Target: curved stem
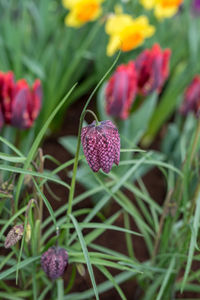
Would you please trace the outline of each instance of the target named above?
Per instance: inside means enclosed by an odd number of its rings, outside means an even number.
[[[99,123],[98,119],[96,115],[93,111],[89,110],[86,110],[85,112],[85,116],[87,112],[88,113],[92,114],[96,122],[96,126],[100,125],[99,124]]]
[[[88,106],[93,96],[96,92],[99,87],[113,68],[117,62],[119,58],[120,54],[120,52],[119,52],[115,60],[109,69],[99,82],[91,94],[86,103],[81,114],[80,119],[79,127],[78,132],[78,138],[76,151],[73,169],[73,173],[72,177],[70,190],[69,193],[68,202],[67,219],[67,223],[71,223],[70,222],[69,214],[70,215],[72,211],[72,204],[74,195],[76,179],[76,175],[77,171],[79,156],[81,140],[81,131],[85,115],[87,112],[92,113],[93,116],[95,116],[96,123],[98,124],[98,120],[96,116],[92,111],[88,110],[87,109]],[[68,237],[68,229],[67,231],[67,239]]]

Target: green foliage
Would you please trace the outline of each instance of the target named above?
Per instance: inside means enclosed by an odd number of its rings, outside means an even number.
[[[179,113],[179,108],[184,92],[194,75],[200,71],[199,57],[200,43],[198,35],[200,26],[199,19],[192,16],[190,10],[191,0],[184,4],[184,9],[172,18],[160,22],[155,19],[152,11],[145,11],[138,1],[121,1],[124,12],[138,16],[144,12],[156,29],[156,34],[140,47],[132,51],[118,55],[115,60],[106,56],[106,47],[109,37],[105,34],[104,27],[107,13],[113,12],[116,1],[103,1],[103,17],[80,28],[71,28],[64,25],[64,17],[68,12],[58,0],[32,0],[28,1],[0,0],[0,70],[5,72],[12,69],[17,79],[26,78],[30,84],[38,77],[42,80],[44,94],[43,107],[39,118],[31,130],[23,132],[8,126],[2,129],[0,139],[0,245],[2,250],[8,231],[18,224],[24,224],[24,233],[21,241],[9,249],[3,249],[0,256],[0,299],[38,300],[53,299],[64,300],[103,299],[104,293],[114,288],[119,299],[128,300],[128,294],[123,284],[136,282],[140,299],[149,300],[179,299],[177,293],[192,292],[198,297],[200,293],[198,264],[200,259],[199,252],[200,192],[199,178],[200,120],[190,114],[183,118]],[[135,60],[142,50],[151,46],[158,41],[163,48],[169,47],[172,52],[169,78],[160,94],[155,91],[146,97],[136,99],[127,120],[118,120],[107,115],[105,111],[105,81],[112,69],[117,64]],[[110,119],[117,125],[121,139],[121,158],[119,166],[114,166],[109,174],[101,172],[93,173],[88,165],[81,149],[79,155],[80,132],[84,118],[87,106],[93,97],[97,97],[97,112],[100,120]],[[42,153],[42,143],[45,137],[61,125],[66,109],[71,103],[90,93],[81,115],[78,136],[62,136],[59,141],[63,148],[74,157],[62,164],[57,157]],[[69,267],[64,277],[51,281],[42,270],[40,262],[41,256],[48,248],[57,245],[63,247],[69,254]],[[162,187],[162,195],[158,201],[148,181],[155,170],[159,171]],[[88,284],[82,292],[78,291],[76,281],[81,275]],[[55,193],[55,186],[62,190],[65,196],[62,200]],[[56,166],[50,170],[45,169],[45,164],[48,160]],[[145,257],[141,259],[137,249],[138,244],[145,252]],[[80,193],[74,193],[78,184],[85,189]],[[113,243],[107,240],[107,232],[112,232]],[[104,277],[101,282],[97,279],[98,274]],[[63,170],[67,178],[67,182],[62,178]],[[123,249],[116,247],[115,239]],[[154,140],[153,148],[149,147]]]

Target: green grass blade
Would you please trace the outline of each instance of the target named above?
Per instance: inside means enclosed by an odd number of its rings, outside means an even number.
[[[45,196],[41,191],[38,185],[34,179],[33,180],[34,184],[39,195],[43,200],[49,212],[55,227],[55,231],[56,231],[57,225],[56,219],[54,213],[54,212],[49,202]]]
[[[90,276],[94,291],[95,296],[97,300],[99,300],[99,297],[96,284],[92,267],[89,256],[87,248],[82,234],[81,230],[77,221],[72,214],[70,217],[72,221],[77,232],[78,237],[84,254]]]
[[[191,268],[193,257],[196,245],[197,236],[199,227],[200,213],[200,191],[197,196],[196,207],[193,223],[193,229],[191,233],[191,237],[190,242],[188,256],[186,267],[183,280],[181,287],[181,291],[183,291]]]
[[[14,272],[18,269],[19,270],[25,267],[38,260],[39,260],[40,256],[35,256],[37,257],[32,257],[28,258],[21,262],[17,265],[17,264],[7,270],[0,273],[0,280],[1,280],[8,277],[8,276]]]
[[[67,94],[53,111],[39,132],[37,136],[34,141],[32,146],[27,157],[27,159],[24,165],[24,170],[26,170],[28,169],[30,164],[33,159],[36,152],[48,127],[60,109],[64,104],[74,89],[77,84],[75,84],[70,90]],[[15,206],[17,209],[21,189],[23,182],[24,178],[24,174],[21,174],[19,178],[16,190],[15,201]]]
[[[159,292],[156,298],[156,300],[160,300],[164,299],[162,298],[164,294],[165,289],[168,283],[170,276],[175,265],[175,258],[172,258],[171,262],[170,263],[169,267],[166,273],[162,282],[162,284],[160,288]]]
[[[103,266],[98,266],[98,268],[107,278],[110,282],[112,282],[113,285],[117,291],[119,295],[122,300],[127,300],[127,299],[124,294],[122,290],[119,285],[118,285],[113,277],[109,271]]]

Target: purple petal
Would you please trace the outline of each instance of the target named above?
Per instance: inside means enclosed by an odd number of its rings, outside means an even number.
[[[32,122],[31,122],[28,110],[28,98],[32,96],[31,95],[30,92],[28,88],[24,88],[18,92],[14,99],[13,98],[12,109],[11,124],[16,127],[23,129],[28,128],[32,125]]]

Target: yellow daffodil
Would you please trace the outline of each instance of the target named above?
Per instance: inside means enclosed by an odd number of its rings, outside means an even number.
[[[183,1],[184,0],[140,0],[140,2],[146,9],[150,9],[154,8],[154,12],[156,17],[159,19],[167,18],[171,17],[176,14],[179,8],[179,7]]]
[[[101,7],[101,3],[105,0],[63,0],[63,6],[71,11],[69,13],[66,17],[65,20],[65,24],[72,27],[79,27],[90,21],[92,21],[99,17],[102,11]]]
[[[145,8],[149,10],[153,8],[154,8],[154,7],[157,1],[158,2],[157,0],[156,0],[140,0],[140,2]]]
[[[145,38],[151,37],[154,34],[155,30],[154,26],[149,25],[147,17],[143,16],[133,19],[129,14],[118,13],[120,14],[114,14],[109,17],[106,24],[105,30],[108,35],[110,35],[110,39],[107,48],[107,55],[109,56],[113,55],[116,51],[120,49],[123,51],[129,51],[139,46],[143,43]]]

